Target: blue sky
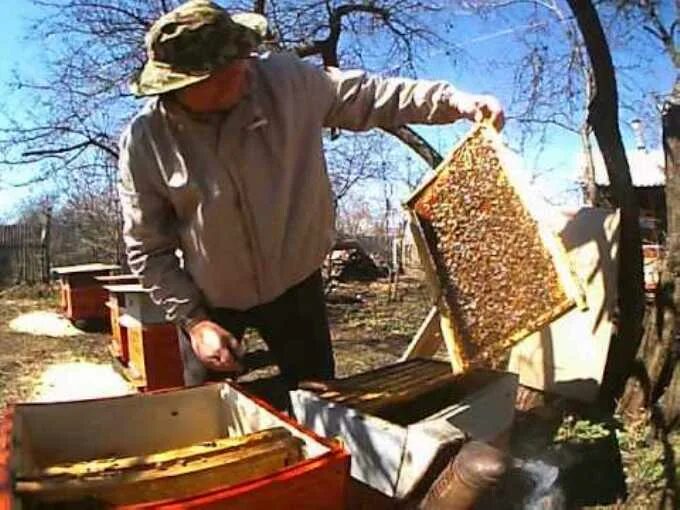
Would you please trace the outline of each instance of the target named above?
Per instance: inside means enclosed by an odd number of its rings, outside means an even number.
[[[30,32],[30,19],[38,14],[36,10],[28,0],[15,0],[12,4],[12,8],[6,9],[3,15],[3,28],[0,32],[0,106],[14,110],[19,106],[15,101],[16,94],[12,94],[8,84],[12,79],[15,69],[24,72],[34,72],[32,63],[37,47],[36,41],[26,40]],[[36,192],[36,187],[26,187],[16,188],[7,183],[8,177],[0,173],[0,221],[4,216],[11,219],[13,210],[25,198]],[[20,182],[22,176],[8,176],[14,182]]]
[[[493,24],[471,16],[456,17],[455,25],[447,36],[457,45],[460,51],[453,66],[451,56],[436,51],[423,56],[424,63],[419,71],[420,77],[447,80],[463,90],[497,95],[508,106],[512,99],[512,78],[503,67],[504,59],[514,58],[517,46],[513,34],[524,27],[519,19],[496,20]],[[4,26],[0,34],[0,103],[18,112],[22,106],[9,92],[6,84],[11,78],[13,70],[19,68],[25,73],[40,74],[39,54],[42,42],[29,37],[29,19],[41,13],[27,0],[15,0],[3,15]],[[540,174],[537,183],[549,195],[560,196],[573,185],[576,160],[580,147],[578,138],[561,130],[552,130],[541,152],[530,148],[524,156],[528,170]],[[616,53],[617,64],[627,64],[642,57],[650,64],[644,75],[621,76],[621,86],[629,87],[631,83],[643,90],[667,91],[671,88],[675,74],[670,64],[650,39],[640,39],[636,54]],[[49,185],[15,188],[7,182],[21,182],[30,176],[30,169],[24,169],[22,173],[0,174],[0,218],[11,219],[13,210],[25,197],[45,191]],[[458,136],[465,132],[469,125],[463,123],[452,127],[430,127],[418,128],[438,150],[445,154]],[[564,43],[559,26],[551,26],[546,44],[557,45]],[[510,147],[518,144],[518,134],[510,123],[505,135]],[[632,130],[622,121],[623,140],[632,148]],[[649,146],[658,145],[658,139],[649,139]],[[493,59],[493,66],[487,63]]]

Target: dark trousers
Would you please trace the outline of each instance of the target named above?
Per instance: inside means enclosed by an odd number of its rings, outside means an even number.
[[[237,338],[241,339],[246,328],[253,327],[260,333],[280,371],[281,377],[289,390],[295,388],[299,381],[309,379],[333,379],[335,369],[324,296],[321,272],[317,271],[305,280],[290,289],[272,302],[254,307],[245,311],[217,308],[207,310],[211,320],[219,324]],[[192,386],[211,381],[223,380],[226,374],[210,370],[203,365],[194,352],[187,334],[180,328],[179,335],[180,351],[183,363],[185,385]]]

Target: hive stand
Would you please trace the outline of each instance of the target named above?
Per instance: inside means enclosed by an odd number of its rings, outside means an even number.
[[[120,316],[125,313],[125,294],[122,292],[116,292],[115,285],[138,284],[140,279],[137,276],[129,274],[123,275],[113,275],[96,277],[95,279],[101,283],[108,292],[108,298],[106,305],[109,311],[109,318],[112,337],[112,341],[109,346],[109,350],[113,357],[120,361],[126,367],[129,360],[127,338],[123,338],[124,332],[121,328],[119,322]]]
[[[117,334],[113,334],[111,350],[123,375],[142,391],[179,387],[183,385],[182,366],[179,350],[176,326],[166,321],[163,310],[152,302],[148,293],[140,284],[105,285],[111,295],[112,325],[115,312],[117,316]]]
[[[60,286],[61,308],[64,315],[69,319],[73,321],[101,320],[105,321],[108,317],[108,311],[106,304],[108,294],[95,277],[110,275],[121,268],[117,265],[94,263],[89,264],[53,268],[51,272],[59,276]]]
[[[451,324],[451,320],[448,314],[449,309],[445,304],[440,282],[436,272],[432,253],[426,244],[425,237],[420,226],[416,213],[408,210],[410,217],[410,224],[418,252],[422,259],[422,263],[428,282],[428,287],[434,304],[401,358],[402,362],[417,358],[432,358],[443,341],[446,346],[453,373],[458,374],[465,370],[465,365],[459,349],[459,345],[455,337],[455,330]]]

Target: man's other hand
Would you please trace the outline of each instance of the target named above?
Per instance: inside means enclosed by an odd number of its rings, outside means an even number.
[[[197,356],[206,367],[216,371],[241,373],[244,368],[241,362],[243,355],[243,349],[240,341],[219,325],[209,320],[201,320],[191,326],[188,332],[190,336],[192,347]]]
[[[503,128],[505,122],[504,111],[499,101],[496,97],[489,95],[477,95],[460,92],[454,96],[454,106],[458,108],[464,118],[476,122],[489,122],[498,132]]]

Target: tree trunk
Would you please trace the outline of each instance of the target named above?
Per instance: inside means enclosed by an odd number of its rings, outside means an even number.
[[[663,122],[663,136],[666,170],[666,194],[668,231],[667,242],[668,253],[664,275],[675,290],[673,301],[667,304],[671,314],[680,307],[680,83],[676,83],[674,92],[664,109]],[[666,340],[667,349],[663,352],[664,372],[670,376],[670,381],[661,400],[664,425],[669,428],[675,425],[680,417],[680,367],[678,363],[677,341],[678,335],[678,323],[674,322]],[[657,395],[665,388],[657,388]],[[659,384],[666,384],[662,379]]]
[[[680,371],[677,367],[677,355],[675,347],[677,335],[677,318],[676,311],[680,305],[680,98],[677,89],[675,96],[667,103],[663,116],[663,132],[666,168],[666,193],[668,234],[667,239],[667,255],[660,281],[655,310],[648,317],[649,323],[635,361],[633,377],[629,380],[619,406],[619,410],[624,416],[635,417],[642,408],[648,408],[654,405],[661,394],[667,392],[662,399],[662,422],[656,424],[665,428],[675,423],[680,415]]]
[[[593,69],[594,93],[588,108],[588,119],[602,154],[613,191],[615,205],[620,208],[621,221],[619,249],[618,306],[619,316],[617,334],[610,348],[601,395],[604,402],[611,405],[616,397],[621,394],[641,339],[644,307],[642,260],[639,221],[639,207],[619,129],[617,85],[610,50],[597,12],[591,0],[567,0],[577,21]]]

